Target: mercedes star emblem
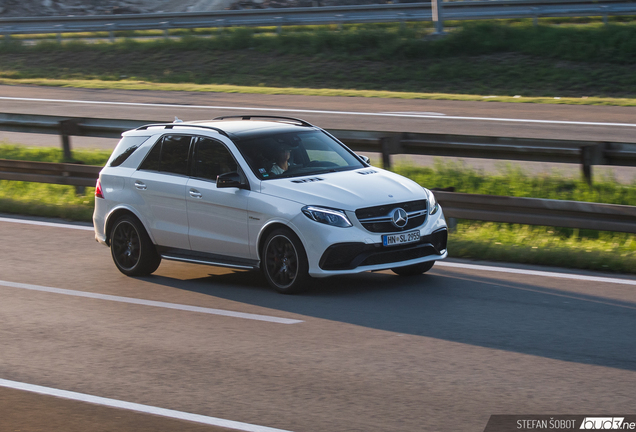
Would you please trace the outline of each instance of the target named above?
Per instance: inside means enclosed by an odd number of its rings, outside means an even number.
[[[405,227],[408,221],[408,216],[405,210],[401,208],[395,208],[391,213],[391,221],[395,227],[400,228],[401,228]]]

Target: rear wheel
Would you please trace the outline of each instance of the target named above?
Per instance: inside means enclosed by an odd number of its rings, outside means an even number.
[[[111,254],[114,262],[118,269],[124,274],[130,276],[145,276],[154,272],[158,267],[161,261],[161,258],[141,223],[134,217],[127,215],[116,220],[112,228],[110,238]]]
[[[402,276],[413,276],[422,274],[430,270],[434,266],[435,261],[430,261],[421,263],[408,266],[395,268],[391,269],[395,274]]]
[[[269,284],[280,293],[289,294],[300,292],[308,287],[310,278],[308,274],[308,264],[304,248],[296,235],[289,229],[281,228],[274,231],[266,238],[261,256],[262,258],[262,270]]]

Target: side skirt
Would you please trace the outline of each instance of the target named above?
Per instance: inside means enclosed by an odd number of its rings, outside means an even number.
[[[250,270],[254,270],[259,269],[259,261],[226,256],[199,252],[181,249],[157,246],[157,250],[163,259],[177,261],[208,265]]]

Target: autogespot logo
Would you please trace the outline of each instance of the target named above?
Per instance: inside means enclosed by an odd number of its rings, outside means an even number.
[[[632,422],[624,422],[625,417],[585,417],[579,429],[592,430],[634,430],[636,427],[636,423]]]

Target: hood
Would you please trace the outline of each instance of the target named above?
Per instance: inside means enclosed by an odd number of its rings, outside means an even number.
[[[304,205],[322,206],[353,211],[359,208],[423,199],[427,199],[426,193],[422,187],[413,181],[397,174],[374,167],[355,170],[265,181],[261,182],[261,193],[291,200]]]

